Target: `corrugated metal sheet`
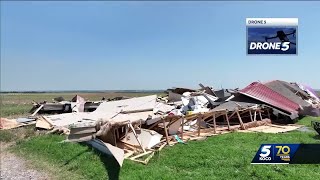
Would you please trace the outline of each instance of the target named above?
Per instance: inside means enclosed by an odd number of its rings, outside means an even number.
[[[283,96],[296,103],[302,106],[310,106],[310,104],[297,95],[286,86],[285,86],[283,82],[278,80],[276,80],[266,83],[264,83],[264,85],[276,92],[277,92]]]
[[[253,98],[280,109],[291,113],[297,113],[298,110],[300,106],[294,102],[285,97],[269,88],[266,86],[258,82],[254,82],[250,84],[250,85],[239,91],[242,94]]]

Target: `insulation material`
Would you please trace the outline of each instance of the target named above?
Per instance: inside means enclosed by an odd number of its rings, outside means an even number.
[[[77,95],[72,99],[71,104],[72,112],[84,112],[84,104],[86,103],[85,99],[78,95]]]
[[[162,135],[153,130],[141,129],[142,130],[136,131],[139,139],[141,142],[143,147],[149,149],[150,149],[155,145],[159,143],[162,137]],[[133,132],[129,132],[126,137],[122,140],[121,141],[132,145],[136,145],[139,146],[139,144]],[[138,132],[140,131],[140,133]]]
[[[0,128],[3,129],[10,129],[15,128],[21,126],[21,123],[19,123],[14,119],[1,118],[0,121]]]
[[[180,128],[182,123],[182,119],[180,119],[176,121],[170,125],[168,131],[169,135],[173,135],[177,134]]]

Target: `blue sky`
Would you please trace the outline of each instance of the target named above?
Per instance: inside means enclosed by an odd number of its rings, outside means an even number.
[[[166,1],[148,2],[144,1],[136,2],[35,2],[1,2],[1,90],[66,90],[165,89],[174,86],[179,86],[196,88],[200,82],[218,88],[222,87],[227,88],[244,87],[253,81],[265,81],[277,79],[300,82],[310,85],[315,88],[320,88],[320,63],[319,58],[320,26],[319,22],[320,12],[320,2],[170,2]],[[246,17],[299,17],[299,30],[298,34],[299,56],[246,56],[246,30],[245,21]]]

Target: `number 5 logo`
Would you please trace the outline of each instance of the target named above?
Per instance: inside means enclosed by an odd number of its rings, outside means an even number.
[[[266,157],[270,155],[270,151],[271,145],[266,145],[262,147],[261,150],[260,156],[262,157]]]

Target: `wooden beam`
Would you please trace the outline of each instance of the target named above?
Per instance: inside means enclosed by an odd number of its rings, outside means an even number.
[[[236,111],[232,113],[228,118],[229,119],[236,114]]]
[[[183,136],[184,126],[184,118],[182,118],[181,127],[181,140],[183,140]]]
[[[238,110],[236,110],[236,113],[238,117],[240,124],[243,129],[245,129],[245,127],[241,118]]]
[[[43,107],[45,105],[40,105],[42,106],[38,107],[38,110],[37,108],[31,116],[35,116]]]
[[[145,163],[146,165],[153,156],[154,156],[155,152],[153,152],[145,159]]]
[[[213,115],[214,129],[214,134],[216,134],[216,121],[215,112]]]
[[[124,158],[127,159],[134,154],[134,151],[130,151],[124,154]]]
[[[159,147],[158,151],[160,151],[168,144],[165,143],[163,144]]]
[[[267,110],[268,117],[271,121],[271,118],[270,113],[268,108]]]
[[[251,122],[253,122],[252,113],[250,109],[249,111]]]
[[[167,127],[165,123],[165,119],[163,117],[162,120],[164,127],[165,135],[167,144],[170,145],[169,143],[168,132]]]
[[[254,121],[256,121],[256,114],[257,116],[256,111],[255,109],[254,116]]]
[[[133,160],[140,157],[144,156],[153,152],[154,151],[148,151],[143,153],[142,153],[132,157],[129,159]]]
[[[117,141],[116,132],[116,128],[113,128],[113,129],[114,143],[117,148],[117,142],[116,139]]]
[[[136,132],[133,127],[131,123],[129,123],[129,126],[133,132],[133,133],[136,138],[136,139],[138,142],[140,146],[143,151],[143,152],[147,152],[146,151],[142,145],[142,144],[136,133]]]
[[[200,136],[200,131],[201,127],[200,126],[200,122],[202,118],[201,116],[198,116],[197,122],[198,126],[198,136]]]
[[[228,126],[228,130],[230,130],[230,125],[227,113],[226,112],[225,116]]]
[[[260,110],[259,113],[260,120],[262,120],[262,115]]]

